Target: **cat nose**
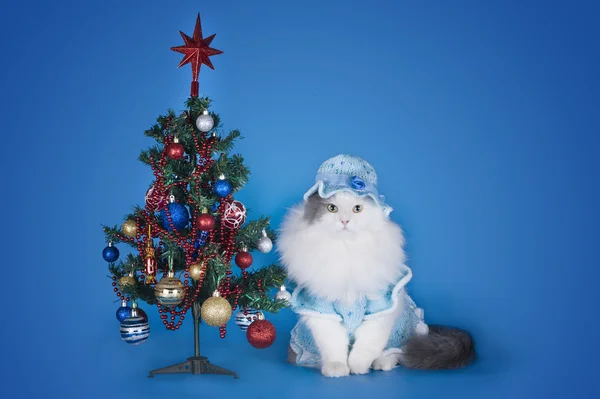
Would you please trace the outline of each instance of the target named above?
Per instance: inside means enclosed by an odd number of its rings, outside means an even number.
[[[347,225],[349,222],[349,220],[341,220],[341,222],[343,225]]]

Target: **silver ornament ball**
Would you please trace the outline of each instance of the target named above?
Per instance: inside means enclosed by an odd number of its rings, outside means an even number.
[[[273,246],[273,244],[271,240],[267,235],[265,231],[263,229],[263,235],[257,242],[257,249],[262,253],[268,253],[272,250]]]
[[[275,296],[275,299],[278,300],[283,300],[289,303],[291,301],[292,295],[287,291],[285,286],[283,284],[280,288],[280,291],[277,292]]]
[[[204,110],[202,114],[196,119],[196,125],[197,127],[200,131],[205,133],[210,131],[214,126],[214,122],[213,118],[209,115],[207,110]]]

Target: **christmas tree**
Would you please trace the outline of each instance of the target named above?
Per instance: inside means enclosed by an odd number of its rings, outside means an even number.
[[[276,312],[287,305],[289,295],[283,286],[285,270],[277,264],[248,271],[253,261],[251,252],[257,249],[264,253],[271,251],[276,234],[269,228],[269,218],[261,217],[256,220],[246,220],[246,208],[233,197],[248,181],[250,173],[241,155],[231,153],[235,140],[241,137],[238,130],[230,131],[223,139],[217,133],[222,128],[219,116],[210,109],[211,99],[199,96],[198,74],[202,63],[214,69],[209,57],[223,52],[210,47],[215,34],[203,39],[199,14],[192,38],[180,31],[185,44],[170,49],[185,54],[179,66],[191,64],[193,77],[190,96],[185,103],[186,109],[178,114],[172,110],[158,117],[157,122],[144,134],[156,141],[155,145],[141,152],[139,159],[153,169],[154,179],[146,192],[144,207],[135,206],[130,214],[125,215],[123,225],[103,226],[107,244],[102,255],[107,262],[115,293],[122,302],[117,312],[122,340],[135,346],[146,341],[150,332],[148,316],[139,306],[140,301],[157,306],[159,315],[166,329],[176,331],[190,310],[194,321],[194,355],[184,362],[150,372],[150,376],[163,373],[226,374],[237,376],[234,372],[210,364],[205,357],[200,356],[199,324],[202,320],[208,325],[219,329],[221,338],[226,336],[226,325],[235,310],[239,309],[235,322],[246,332],[249,343],[258,348],[265,348],[271,345],[276,336],[274,326],[264,318],[264,312]],[[121,259],[117,244],[130,245],[134,250]],[[268,291],[273,288],[280,288],[274,299]]]

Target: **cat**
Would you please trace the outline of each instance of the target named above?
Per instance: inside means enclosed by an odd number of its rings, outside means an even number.
[[[290,301],[292,309],[299,314],[298,322],[292,331],[289,349],[289,362],[299,365],[319,368],[323,375],[329,377],[343,377],[352,374],[366,374],[372,370],[391,370],[399,365],[413,369],[443,369],[463,367],[471,363],[476,357],[473,338],[467,331],[458,328],[424,324],[422,311],[406,293],[405,286],[412,276],[411,270],[406,266],[405,241],[402,228],[388,217],[391,209],[370,193],[376,193],[376,185],[365,188],[365,179],[346,176],[337,169],[335,174],[317,175],[318,184],[305,195],[305,201],[291,208],[286,214],[279,230],[278,251],[289,278],[297,284]],[[329,164],[343,167],[349,156],[338,156]],[[362,162],[368,172],[370,165],[359,158],[351,158],[350,163]],[[364,174],[367,186],[372,175]],[[327,180],[333,188],[327,192]]]

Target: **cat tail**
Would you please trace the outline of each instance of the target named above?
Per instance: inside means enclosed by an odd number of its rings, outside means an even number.
[[[473,338],[467,331],[454,327],[435,325],[429,325],[429,331],[428,335],[416,335],[410,338],[402,348],[402,352],[400,356],[399,363],[403,366],[410,369],[452,369],[464,367],[475,360],[476,355]]]

